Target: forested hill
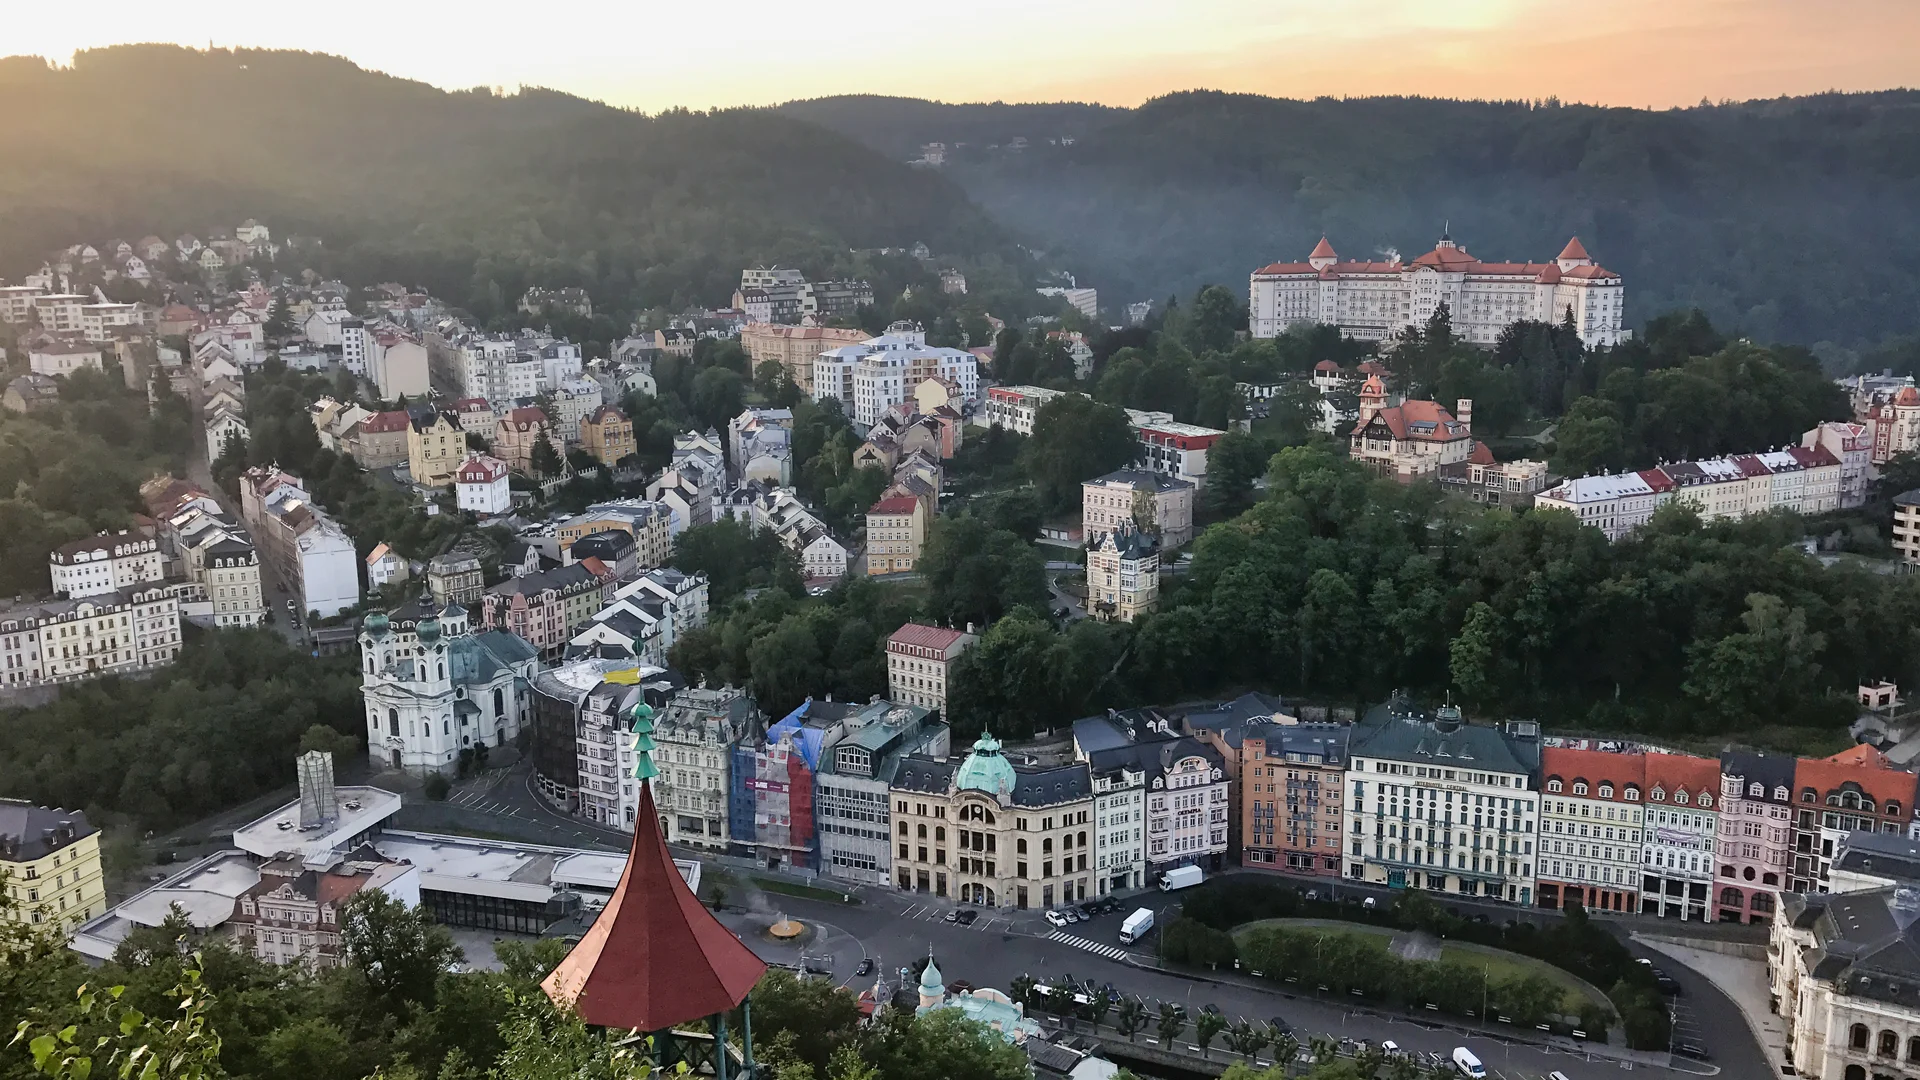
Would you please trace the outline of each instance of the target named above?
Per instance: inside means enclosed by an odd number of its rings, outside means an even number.
[[[1547,260],[1575,233],[1603,264],[1625,275],[1633,322],[1675,307],[1701,306],[1715,321],[1758,339],[1855,345],[1914,330],[1920,306],[1920,274],[1910,256],[1920,245],[1920,92],[1893,92],[1782,99],[1669,111],[1404,98],[1301,101],[1207,92],[1173,94],[1128,111],[1069,106],[937,105],[911,100],[857,97],[794,102],[781,109],[861,139],[896,158],[912,156],[921,142],[967,142],[945,169],[989,214],[1072,267],[1110,303],[1183,294],[1208,281],[1243,287],[1250,270],[1271,260],[1302,260],[1324,231],[1343,255],[1365,258],[1393,248],[1409,258],[1428,249],[1449,221],[1453,237],[1482,258]],[[1028,140],[1022,152],[1004,149],[1016,134]]]
[[[329,250],[324,267],[357,282],[397,280],[479,308],[491,290],[512,302],[527,283],[587,286],[608,307],[724,301],[744,264],[777,260],[825,273],[853,247],[929,244],[937,253],[1012,253],[1012,242],[944,176],[917,170],[804,120],[759,109],[641,116],[554,92],[453,92],[363,70],[340,58],[287,51],[192,51],[165,45],[82,51],[68,69],[25,56],[0,60],[0,112],[8,117],[6,149],[0,156],[0,275],[16,276],[58,245],[195,232],[257,216],[276,233],[320,236]]]

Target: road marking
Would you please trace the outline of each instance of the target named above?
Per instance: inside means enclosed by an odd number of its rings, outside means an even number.
[[[1106,945],[1067,934],[1063,931],[1055,930],[1047,936],[1047,939],[1078,948],[1116,960],[1124,960],[1128,955],[1126,951],[1115,946]]]

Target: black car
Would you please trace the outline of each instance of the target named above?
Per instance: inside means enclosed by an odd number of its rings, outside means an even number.
[[[1282,1018],[1277,1015],[1269,1019],[1269,1027],[1277,1034],[1287,1034],[1292,1031],[1291,1026]]]
[[[856,969],[855,976],[866,976],[872,974],[874,967],[874,962],[872,958],[863,958],[860,962]]]
[[[1710,1054],[1701,1046],[1691,1043],[1681,1043],[1674,1046],[1673,1052],[1677,1055],[1701,1061],[1707,1061],[1711,1060]]]
[[[957,921],[959,925],[966,926],[972,925],[978,918],[979,912],[974,909],[961,909],[957,914]]]

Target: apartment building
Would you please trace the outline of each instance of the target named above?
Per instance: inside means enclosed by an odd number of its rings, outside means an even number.
[[[56,547],[48,556],[51,587],[56,596],[79,597],[158,582],[164,580],[164,558],[158,539],[139,533],[124,531],[102,534]]]
[[[1132,622],[1156,609],[1159,589],[1160,546],[1156,538],[1137,531],[1130,521],[1121,521],[1113,529],[1089,541],[1086,551],[1088,613],[1105,621]]]
[[[298,478],[270,466],[258,466],[245,471],[240,480],[242,516],[251,531],[261,555],[273,567],[280,580],[297,591],[300,610],[328,618],[358,604],[360,597],[359,561],[351,537],[313,502]]]
[[[925,502],[910,496],[898,495],[882,498],[870,508],[866,516],[866,572],[870,577],[912,571],[925,541],[928,513]]]
[[[733,749],[744,740],[757,739],[763,727],[760,711],[744,689],[724,688],[688,688],[677,692],[654,720],[655,760],[660,769],[656,791],[659,809],[666,820],[667,840],[724,851],[731,842],[729,803]]]
[[[409,463],[412,419],[404,409],[370,414],[346,430],[341,442],[342,449],[353,456],[362,468],[370,470],[385,469]]]
[[[569,658],[587,656],[636,659],[646,664],[665,667],[670,650],[687,632],[706,625],[709,614],[709,582],[705,574],[689,574],[663,567],[647,571],[637,579],[619,587],[608,604],[593,614],[568,642],[566,654]]]
[[[11,902],[0,912],[0,920],[50,925],[63,933],[107,910],[97,829],[90,825],[83,811],[41,807],[21,800],[0,798],[0,885]]]
[[[1681,754],[1649,753],[1645,760],[1646,801],[1644,813],[1640,913],[1690,921],[1711,920],[1712,891],[1719,820],[1720,763],[1714,759]]]
[[[1546,487],[1548,472],[1546,463],[1527,459],[1498,463],[1485,443],[1476,440],[1467,460],[1440,466],[1436,474],[1442,490],[1481,505],[1519,508],[1533,505],[1535,495]]]
[[[481,595],[481,625],[490,629],[504,629],[531,643],[547,663],[559,659],[573,635],[613,599],[615,583],[612,572],[595,558],[577,563],[508,579],[489,588]]]
[[[486,454],[470,453],[454,472],[453,481],[458,509],[484,516],[507,515],[512,509],[509,469],[506,462]]]
[[[545,440],[558,454],[560,447],[552,438],[549,420],[544,410],[534,406],[512,408],[498,419],[492,449],[494,454],[506,462],[513,471],[526,475],[534,475],[533,455],[536,445]]]
[[[889,697],[895,701],[936,711],[944,715],[951,676],[958,657],[979,639],[970,630],[960,631],[908,622],[888,637],[887,648]]]
[[[608,531],[622,532],[634,538],[636,565],[643,569],[665,566],[672,554],[671,516],[668,508],[659,503],[641,499],[620,499],[590,505],[558,526],[555,537],[563,560],[574,543],[585,536]]]
[[[228,929],[239,946],[261,961],[282,966],[300,964],[319,971],[341,965],[344,955],[341,934],[343,909],[355,896],[368,889],[380,890],[409,907],[419,906],[421,867],[385,858],[368,843],[350,852],[333,853],[313,867],[307,859],[290,857],[267,861],[259,867],[259,881],[236,898]]]
[[[1559,509],[1574,514],[1582,524],[1600,528],[1613,541],[1644,525],[1658,507],[1672,501],[1689,504],[1704,521],[1733,520],[1778,509],[1812,515],[1839,508],[1843,478],[1843,463],[1822,445],[1721,458],[1674,462],[1640,472],[1569,480],[1534,496],[1535,508]]]
[[[1290,874],[1337,877],[1342,876],[1344,846],[1342,839],[1344,778],[1351,727],[1345,724],[1302,723],[1290,715],[1246,724],[1241,733],[1239,783],[1241,864],[1254,869],[1282,870]]]
[[[132,673],[168,665],[176,658],[180,645],[180,605],[175,591],[159,583],[90,594],[84,597],[35,601],[22,600],[0,603],[0,676],[8,686],[26,686],[76,681],[111,673]]]
[[[1537,896],[1541,907],[1557,907],[1578,904],[1590,910],[1632,913],[1640,909],[1646,781],[1645,754],[1549,746],[1542,751],[1541,801]]]
[[[894,883],[899,891],[924,893],[985,907],[1046,908],[1098,896],[1092,835],[1097,831],[1089,766],[1083,762],[1047,767],[1016,765],[1003,754],[1000,742],[983,733],[962,762],[911,755],[902,760],[889,793],[893,801]]]
[[[1765,923],[1773,919],[1792,864],[1792,792],[1797,762],[1791,757],[1747,751],[1728,751],[1720,756],[1719,836],[1717,840],[1714,907],[1717,921]]]
[[[1350,457],[1379,475],[1403,482],[1437,474],[1442,467],[1467,461],[1475,445],[1471,432],[1471,400],[1460,398],[1453,413],[1434,401],[1412,399],[1388,406],[1385,384],[1377,375],[1369,375],[1359,393],[1359,419],[1348,436]]]
[[[1429,713],[1399,696],[1371,710],[1351,731],[1347,775],[1347,876],[1367,882],[1503,900],[1529,907],[1533,902],[1540,797],[1533,783],[1539,771],[1541,749],[1537,723],[1514,721],[1498,726],[1468,724],[1456,707],[1446,706]]]
[[[999,426],[1020,435],[1029,436],[1033,435],[1034,421],[1041,406],[1066,392],[1026,385],[993,386],[987,390],[984,408],[985,423],[989,426]]]
[[[609,405],[602,405],[585,416],[579,421],[580,441],[583,449],[604,465],[612,466],[637,453],[637,445],[632,423],[619,409]]]
[[[1845,894],[1791,893],[1783,898],[1780,919],[1772,926],[1767,951],[1770,1000],[1787,1030],[1787,1057],[1797,1076],[1839,1080],[1910,1076],[1920,1071],[1920,1003],[1912,992],[1920,967],[1920,889],[1905,883]]]
[[[836,878],[871,885],[885,885],[892,881],[891,788],[903,759],[909,755],[945,759],[951,746],[948,725],[932,718],[928,709],[881,700],[861,707],[810,701],[807,712],[840,712],[841,736],[821,749],[814,803],[821,872]]]
[[[1080,728],[1089,721],[1075,723],[1076,756],[1089,763],[1094,802],[1096,891],[1098,895],[1144,888],[1148,883],[1145,850],[1147,770],[1130,746],[1087,753]]]
[[[411,476],[415,484],[433,487],[445,487],[454,485],[458,470],[469,454],[464,432],[455,415],[427,406],[412,413],[407,432],[408,462]]]
[[[1829,873],[1838,848],[1855,832],[1872,832],[1907,835],[1920,816],[1916,811],[1916,774],[1892,767],[1883,752],[1863,743],[1828,758],[1796,760],[1794,773],[1793,844],[1787,891],[1800,892],[1830,892]]]
[[[1193,482],[1136,469],[1123,469],[1083,483],[1083,537],[1088,544],[1126,523],[1157,538],[1163,551],[1174,550],[1190,542],[1193,536],[1194,487]]]
[[[740,343],[757,371],[760,364],[770,361],[779,363],[803,394],[813,396],[814,361],[822,352],[863,342],[870,336],[859,329],[785,325],[750,321],[740,334]]]

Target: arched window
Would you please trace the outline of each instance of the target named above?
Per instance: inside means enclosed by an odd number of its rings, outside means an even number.
[[[1710,808],[1713,804],[1712,795],[1704,793],[1700,796],[1699,805],[1703,808]],[[1685,801],[1683,797],[1682,801]]]
[[[437,678],[443,680],[446,678],[446,671],[444,662],[442,662],[437,665]]]
[[[1734,907],[1744,907],[1742,893],[1736,888],[1723,888],[1720,897],[1720,902],[1723,906]]]
[[[397,709],[390,708],[388,717],[389,723],[389,735],[398,737],[400,733],[399,722],[399,717]]]
[[[450,718],[443,719],[443,734],[450,735]]]
[[[1085,831],[1081,831],[1078,835],[1078,841],[1081,847],[1085,847],[1087,843],[1087,835]]]
[[[1846,1067],[1844,1074],[1844,1080],[1867,1080],[1867,1075],[1864,1067],[1857,1064],[1851,1064]]]
[[[1067,833],[1062,836],[1062,850],[1071,850],[1074,845],[1074,837],[1072,833]]]
[[[1788,788],[1784,785],[1777,785],[1774,789],[1773,797],[1775,801],[1784,802],[1788,801],[1789,797],[1789,793]]]
[[[1920,1063],[1920,1036],[1913,1036],[1907,1040],[1906,1062],[1911,1063]]]
[[[1053,851],[1053,841],[1051,837],[1043,838],[1042,851],[1043,854],[1051,854]]]
[[[1851,1049],[1860,1050],[1866,1050],[1869,1044],[1870,1034],[1869,1029],[1863,1024],[1853,1024],[1849,1030],[1849,1045]]]
[[[946,839],[944,826],[940,826],[935,828],[935,839],[937,843],[944,843]]]
[[[1900,813],[1900,805],[1898,801],[1889,801],[1884,808],[1884,813],[1891,817],[1897,817]]]
[[[898,835],[904,839],[908,834],[908,824],[904,821],[900,821],[898,824]]]
[[[1557,778],[1549,780],[1547,784],[1547,791],[1554,793],[1559,793],[1562,789],[1562,782]]]
[[[1588,785],[1583,781],[1576,781],[1573,786],[1573,793],[1577,796],[1583,796],[1588,794]]]
[[[1811,787],[1806,787],[1801,793],[1801,801],[1804,803],[1813,803],[1817,801],[1817,793],[1815,789]]]
[[[1628,801],[1639,801],[1640,795],[1638,788],[1630,784],[1623,789],[1623,798]]]
[[[1598,789],[1598,795],[1602,798],[1612,798],[1614,789],[1610,783],[1602,783]]]
[[[928,831],[926,824],[921,823],[916,826],[917,831],[916,834],[917,838],[922,840],[927,839]]]
[[[504,716],[504,704],[503,691],[497,687],[493,692],[493,706],[496,717]]]
[[[1764,797],[1764,788],[1762,784],[1756,782],[1749,785],[1748,793],[1750,797]]]
[[[1016,853],[1022,855],[1027,854],[1028,850],[1028,841],[1024,838],[1018,838],[1016,842]]]
[[[1880,1056],[1892,1057],[1898,1053],[1899,1038],[1893,1030],[1882,1030],[1878,1037],[1876,1051]]]

